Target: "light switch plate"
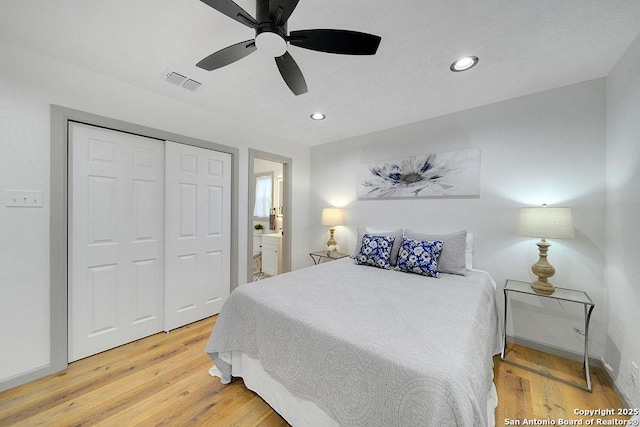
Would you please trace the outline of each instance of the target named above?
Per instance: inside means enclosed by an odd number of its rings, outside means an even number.
[[[43,207],[43,191],[17,190],[5,190],[5,206],[10,207]]]

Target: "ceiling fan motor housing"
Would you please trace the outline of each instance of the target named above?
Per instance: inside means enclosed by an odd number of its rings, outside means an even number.
[[[269,9],[269,0],[257,0],[256,5],[256,16],[258,24],[256,28],[256,34],[255,41],[258,51],[268,54],[269,56],[278,57],[283,56],[287,49],[286,42],[287,33],[286,23],[279,25],[282,12],[275,11],[275,16],[271,16]]]

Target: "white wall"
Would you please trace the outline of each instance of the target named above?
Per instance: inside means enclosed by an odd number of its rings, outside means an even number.
[[[637,329],[640,324],[640,248],[638,244],[640,233],[640,72],[640,37],[638,37],[607,78],[607,173],[606,177],[607,191],[606,251],[607,267],[606,273],[608,313],[608,338],[605,359],[615,370],[613,375],[617,384],[633,407],[640,407],[640,377],[633,385],[631,377],[631,362],[640,367],[640,334]]]
[[[467,229],[475,234],[475,266],[490,272],[498,284],[497,298],[502,305],[502,288],[506,278],[529,280],[534,278],[529,268],[537,259],[536,239],[516,235],[520,207],[546,204],[572,207],[576,234],[576,239],[550,241],[549,261],[557,268],[552,281],[556,286],[582,289],[588,292],[595,303],[591,334],[591,355],[604,354],[604,270],[605,168],[605,80],[599,79],[469,110],[312,148],[310,224],[312,234],[310,250],[320,250],[329,232],[319,224],[321,208],[332,205],[345,207],[346,226],[336,228],[336,239],[343,250],[354,251],[356,226],[369,226],[381,229],[406,228],[433,233]],[[479,198],[419,199],[401,200],[356,200],[356,173],[359,163],[476,147],[481,149],[481,193]],[[582,339],[572,328],[582,328],[582,308],[533,298],[517,304],[516,328],[509,331],[520,337],[577,353],[582,353]]]
[[[307,264],[308,231],[309,148],[304,146],[247,128],[207,112],[84,69],[0,41],[0,190],[4,196],[4,189],[43,190],[45,203],[42,209],[23,209],[0,207],[0,343],[0,382],[49,364],[49,233],[50,103],[148,127],[239,148],[240,152],[239,186],[240,202],[237,218],[239,226],[238,277],[242,284],[248,275],[245,243],[252,224],[247,224],[248,162],[248,149],[253,148],[292,158],[294,187],[292,208],[294,213],[292,220],[293,240],[293,269]]]

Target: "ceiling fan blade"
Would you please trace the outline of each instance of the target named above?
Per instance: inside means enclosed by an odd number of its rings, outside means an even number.
[[[300,0],[269,0],[269,13],[270,17],[275,21],[275,25],[284,25],[287,21],[295,9],[299,1]]]
[[[229,46],[210,55],[196,64],[197,67],[210,71],[223,67],[239,60],[250,54],[256,50],[255,40],[251,39]]]
[[[291,31],[288,40],[292,45],[303,48],[329,53],[355,55],[371,55],[375,54],[378,48],[381,38],[375,35],[347,30],[325,29],[313,29],[307,30]]]
[[[286,84],[296,96],[307,92],[307,86],[305,80],[301,71],[294,59],[287,51],[285,54],[280,57],[276,57],[275,60],[278,68]]]
[[[251,28],[256,28],[258,23],[254,18],[234,2],[231,0],[200,0],[204,3],[221,13]]]

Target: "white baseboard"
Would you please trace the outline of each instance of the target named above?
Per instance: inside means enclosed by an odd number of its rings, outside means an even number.
[[[7,378],[0,381],[0,392],[16,387],[41,378],[48,375],[58,372],[64,368],[57,368],[49,364],[44,366],[22,373],[18,375]]]

